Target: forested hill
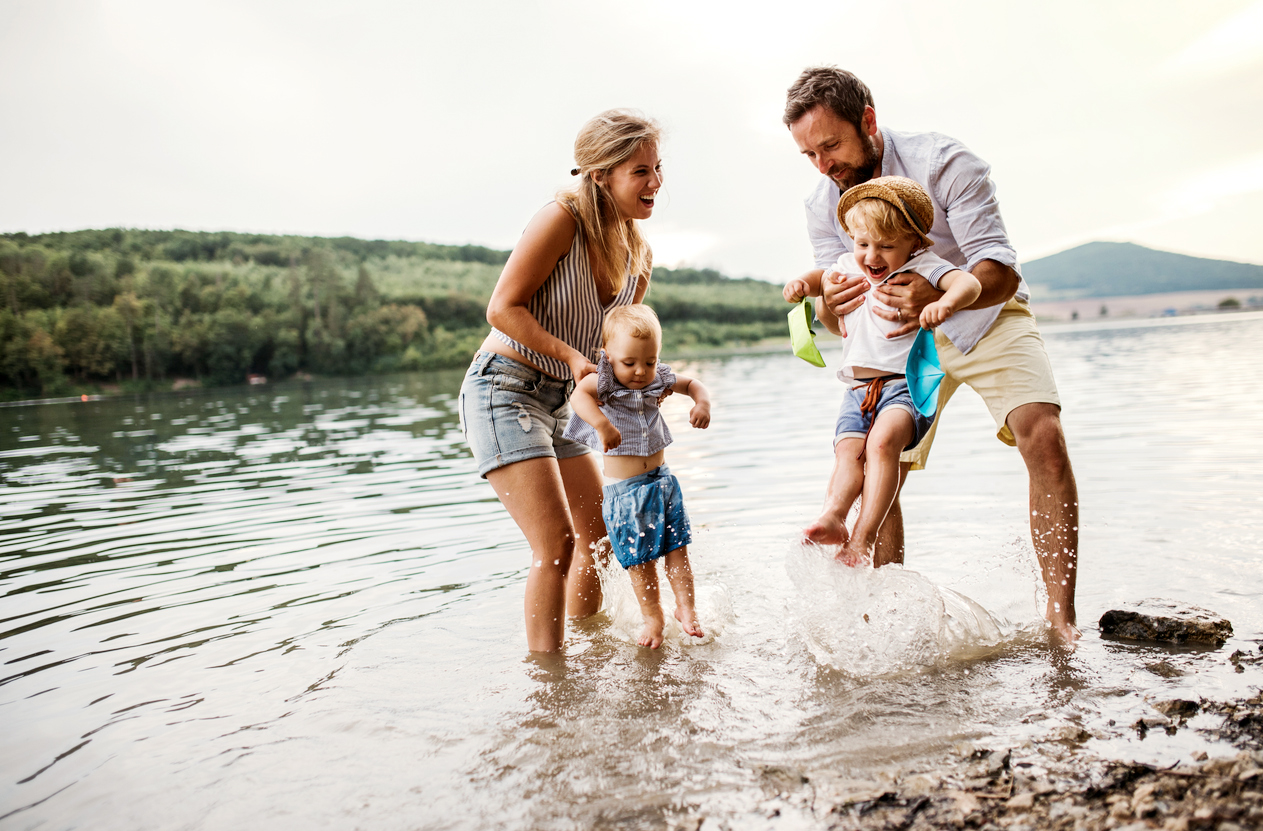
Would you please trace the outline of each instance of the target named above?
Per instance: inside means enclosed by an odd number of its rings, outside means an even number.
[[[509,252],[477,246],[454,246],[415,242],[208,232],[107,229],[33,235],[17,233],[0,234],[0,399],[85,392],[109,383],[133,389],[167,389],[176,378],[213,384],[243,383],[251,375],[283,380],[297,373],[352,374],[462,366],[488,332],[484,310]],[[757,280],[731,280],[712,270],[656,269],[649,299],[663,321],[667,348],[749,342],[787,332],[780,287]]]
[[[1148,294],[1197,290],[1263,288],[1263,266],[1197,257],[1155,250],[1131,243],[1092,242],[1060,253],[1022,264],[1023,275],[1032,288],[1035,300],[1051,300]]]

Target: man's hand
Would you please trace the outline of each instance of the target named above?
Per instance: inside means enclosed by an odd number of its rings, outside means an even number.
[[[927,305],[937,301],[943,296],[943,292],[938,291],[922,276],[913,272],[902,272],[892,276],[882,285],[875,288],[876,298],[886,305],[894,307],[895,311],[874,307],[873,311],[879,316],[889,321],[900,323],[899,327],[887,334],[886,338],[895,338],[916,330],[920,325],[921,313]]]
[[[863,296],[868,290],[870,285],[867,279],[861,275],[849,277],[836,271],[827,271],[822,279],[822,294],[824,305],[836,316],[839,332],[843,337],[847,336],[843,319],[846,314],[859,308],[863,303]]]

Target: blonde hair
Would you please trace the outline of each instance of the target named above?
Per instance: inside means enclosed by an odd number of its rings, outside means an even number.
[[[606,314],[602,329],[602,346],[606,345],[616,334],[623,333],[639,339],[655,338],[661,344],[662,332],[660,323],[652,308],[644,304],[629,304],[616,307]]]
[[[555,199],[572,213],[589,243],[596,270],[608,279],[616,293],[622,290],[628,273],[638,279],[651,276],[652,253],[635,220],[620,217],[606,190],[596,181],[595,173],[602,171],[606,177],[611,170],[634,156],[646,143],[658,146],[661,131],[657,122],[634,110],[613,109],[599,114],[584,124],[576,138],[574,152],[580,182],[576,189],[559,192]]]
[[[880,198],[871,197],[858,200],[845,214],[846,225],[854,231],[857,224],[863,227],[871,237],[884,241],[899,241],[910,237],[922,243],[922,237],[895,206]]]

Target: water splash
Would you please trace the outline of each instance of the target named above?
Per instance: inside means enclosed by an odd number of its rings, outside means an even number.
[[[930,666],[946,659],[972,657],[990,652],[1006,638],[1000,626],[982,606],[956,591],[936,586],[918,573],[893,564],[879,569],[842,566],[816,546],[796,545],[787,557],[787,570],[798,591],[790,612],[791,621],[818,662],[852,675],[868,677]]]
[[[660,594],[666,623],[664,630],[664,645],[674,643],[684,646],[707,644],[721,633],[733,616],[731,600],[727,588],[722,584],[697,585],[694,592],[697,615],[705,635],[699,638],[685,634],[674,616],[675,606],[673,594],[660,564],[659,569]],[[602,610],[610,620],[609,632],[620,639],[635,643],[643,625],[643,619],[631,580],[627,573],[611,555],[607,564],[597,564],[603,595]]]

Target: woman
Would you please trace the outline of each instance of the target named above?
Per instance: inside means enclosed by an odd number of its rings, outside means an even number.
[[[610,110],[593,118],[582,127],[575,144],[577,188],[563,192],[532,219],[505,266],[488,305],[487,320],[493,327],[463,380],[459,404],[462,426],[479,468],[530,543],[532,562],[526,586],[525,611],[528,646],[531,651],[554,652],[563,648],[565,616],[584,617],[599,611],[602,593],[594,561],[596,542],[606,535],[601,515],[601,472],[589,448],[561,436],[572,412],[567,401],[575,382],[595,371],[603,316],[613,306],[641,302],[649,286],[653,257],[636,224],[650,217],[662,182],[658,149],[660,130],[655,122],[629,110]]]

